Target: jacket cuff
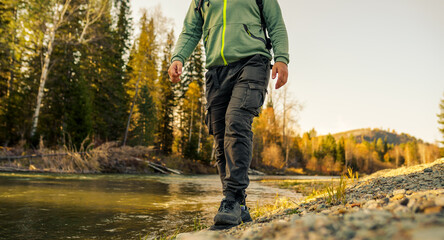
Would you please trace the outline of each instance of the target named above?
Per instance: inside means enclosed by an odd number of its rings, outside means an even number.
[[[287,58],[280,56],[276,57],[275,58],[275,62],[282,62],[288,65],[289,64],[289,60]]]
[[[174,56],[173,58],[172,56],[171,63],[175,61],[179,61],[183,64],[181,65],[184,65],[184,60],[179,56]]]

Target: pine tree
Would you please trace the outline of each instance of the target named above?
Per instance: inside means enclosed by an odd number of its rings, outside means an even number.
[[[338,161],[343,165],[345,165],[345,141],[343,137],[341,137],[338,142],[336,148],[337,146],[336,153],[336,161]],[[347,168],[347,166],[344,167]]]
[[[173,112],[175,107],[175,103],[173,87],[171,82],[169,79],[168,70],[174,42],[174,34],[172,30],[168,35],[166,45],[164,48],[164,53],[160,75],[159,80],[159,96],[161,104],[159,105],[158,112],[159,116],[156,145],[159,150],[166,154],[171,153],[174,138],[173,131],[173,123],[174,119]]]
[[[117,51],[121,57],[118,58],[119,62],[121,62],[119,66],[123,71],[124,68],[124,61],[123,56],[127,54],[130,46],[130,40],[132,29],[131,27],[132,21],[130,9],[130,0],[115,0],[115,6],[119,9],[116,32],[115,30],[117,45]]]
[[[85,75],[89,80],[93,95],[92,99],[93,113],[93,127],[96,140],[103,141],[115,141],[121,139],[123,134],[126,120],[128,105],[128,97],[126,94],[124,86],[125,81],[123,56],[124,48],[122,44],[123,39],[117,35],[112,27],[111,7],[108,3],[107,7],[99,19],[91,28],[90,35],[94,37],[85,47],[82,56],[86,56],[82,60],[82,68]]]
[[[10,82],[11,78],[10,79],[11,68],[10,64],[12,60],[12,54],[13,49],[11,45],[12,45],[13,40],[10,38],[14,37],[14,34],[8,34],[12,31],[12,26],[14,23],[14,6],[8,1],[2,1],[0,4],[0,103],[5,102],[8,94]],[[0,115],[4,110],[0,109]],[[4,106],[3,104],[0,104],[0,108]]]
[[[1,1],[0,4],[0,144],[8,142],[8,133],[10,133],[7,126],[8,118],[8,107],[12,99],[11,96],[12,84],[14,76],[14,63],[14,53],[13,55],[14,47],[14,38],[15,36],[14,31],[16,7],[12,1]]]
[[[139,89],[146,87],[147,88],[152,99],[157,107],[159,99],[158,99],[156,86],[157,82],[157,46],[154,25],[154,21],[152,18],[148,20],[146,12],[145,12],[140,20],[141,28],[141,32],[137,41],[130,54],[130,60],[128,64],[128,69],[130,69],[129,76],[129,80],[126,86],[128,95],[133,99],[130,112],[127,121],[127,130],[124,132],[129,132],[130,138],[133,136],[139,136],[146,133],[151,134],[151,132],[140,132],[142,128],[138,124],[144,122],[140,119],[145,119],[149,116],[144,116],[145,113],[150,115],[153,113],[141,112],[137,103]],[[156,125],[157,119],[153,119],[152,125]],[[151,135],[146,137],[152,139]],[[156,108],[152,110],[156,113]]]
[[[152,145],[154,141],[156,122],[157,121],[156,114],[156,107],[147,85],[143,85],[140,91],[140,95],[137,99],[136,104],[138,107],[138,117],[136,118],[137,122],[134,123],[135,128],[133,129],[131,141],[132,145],[136,145],[147,146]]]

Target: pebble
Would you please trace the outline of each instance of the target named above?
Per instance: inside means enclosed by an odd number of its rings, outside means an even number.
[[[406,197],[405,196],[404,194],[397,194],[395,195],[390,199],[393,200],[400,200]]]
[[[424,209],[424,213],[426,214],[439,213],[441,212],[442,208],[441,206],[436,206],[434,207],[428,207]]]
[[[406,192],[406,190],[404,189],[397,189],[393,191],[393,195],[404,195]]]
[[[444,206],[444,195],[442,196],[438,196],[440,197],[435,198],[435,205],[438,206]]]

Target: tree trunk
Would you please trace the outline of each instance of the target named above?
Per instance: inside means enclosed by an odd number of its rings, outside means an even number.
[[[11,59],[10,72],[10,76],[7,82],[7,90],[6,97],[8,100],[12,91],[15,75],[15,69],[16,59],[15,55],[16,41],[17,29],[18,28],[14,27],[13,32],[12,46],[13,46],[11,50]],[[17,12],[18,12],[16,8],[14,8],[13,11],[14,18],[14,22],[17,22]]]
[[[45,55],[44,64],[42,68],[42,73],[41,73],[39,89],[38,91],[36,107],[34,112],[32,120],[31,137],[33,137],[35,133],[38,123],[38,119],[39,117],[41,104],[44,92],[44,89],[47,78],[49,71],[49,67],[55,36],[56,31],[63,21],[64,20],[64,16],[70,4],[71,0],[67,0],[64,4],[62,10],[54,15],[54,25],[50,28],[49,37],[48,48]]]
[[[286,101],[287,95],[287,88],[284,88],[284,95],[283,112],[283,124],[282,128],[283,134],[283,143],[285,151],[285,167],[288,168],[288,144],[287,140],[286,131],[287,107]]]
[[[55,27],[52,27],[50,31],[50,38],[48,44],[48,48],[45,55],[44,63],[40,79],[40,83],[37,98],[36,108],[35,109],[32,122],[31,135],[31,137],[33,137],[35,133],[37,127],[41,104],[44,92],[44,89],[48,74],[49,70],[49,68],[50,60],[53,48],[53,44],[55,36]]]
[[[202,133],[203,117],[203,107],[204,107],[202,103],[203,96],[201,96],[201,104],[200,121],[199,130],[198,145],[197,152],[199,155],[201,148],[201,143]]]
[[[141,69],[145,62],[146,61],[142,61],[142,63],[140,67],[139,73],[135,88],[135,93],[131,106],[130,111],[127,122],[124,138],[123,142],[123,146],[126,146],[127,137],[130,123],[134,107],[135,103],[136,103],[139,87],[139,83],[141,78],[142,72],[142,70]],[[143,129],[145,129],[144,127]]]
[[[193,125],[194,109],[194,99],[192,99],[191,108],[191,118],[190,122],[189,137],[189,143],[191,143],[192,131]]]

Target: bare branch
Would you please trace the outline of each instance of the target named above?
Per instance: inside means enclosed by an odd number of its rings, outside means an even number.
[[[99,10],[95,16],[94,16],[91,20],[90,15],[91,17],[95,9],[92,7],[88,6],[87,9],[86,19],[85,20],[83,29],[81,34],[78,40],[79,43],[86,43],[90,41],[90,39],[84,39],[87,31],[91,25],[98,21],[105,11],[109,3],[109,0],[103,0],[105,1],[101,1],[101,5]]]

